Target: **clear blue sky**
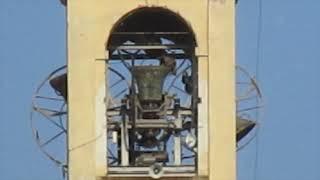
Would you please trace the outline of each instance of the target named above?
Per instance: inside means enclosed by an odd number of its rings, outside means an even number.
[[[320,0],[312,0],[297,1],[290,0],[263,0],[263,23],[261,51],[260,80],[266,105],[260,135],[258,157],[257,180],[320,180],[320,119],[318,115],[320,108],[320,19]],[[0,132],[0,179],[7,180],[57,180],[61,177],[59,169],[41,154],[32,138],[29,122],[29,111],[31,96],[38,82],[53,69],[64,64],[65,58],[65,19],[64,8],[55,0],[0,0],[0,115],[1,119]],[[240,0],[237,9],[237,61],[253,72],[256,58],[256,47],[257,17],[258,11],[257,0]],[[256,145],[253,143],[238,154],[238,180],[253,180],[255,153]]]

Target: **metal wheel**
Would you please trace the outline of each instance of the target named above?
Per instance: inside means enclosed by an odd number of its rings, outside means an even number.
[[[236,106],[237,124],[236,122],[237,128],[237,146],[238,150],[240,150],[250,143],[256,135],[257,129],[259,125],[258,122],[259,116],[259,112],[263,109],[262,100],[262,96],[261,91],[254,77],[249,74],[245,69],[240,66],[236,66]]]
[[[41,152],[48,158],[52,161],[65,172],[66,168],[66,151],[67,143],[66,145],[67,123],[67,108],[66,103],[63,97],[57,92],[52,89],[49,84],[50,79],[62,74],[66,73],[66,65],[57,69],[48,75],[40,84],[36,89],[32,98],[31,116],[30,119],[33,136]]]
[[[66,177],[67,169],[67,104],[62,94],[53,89],[50,84],[50,80],[61,75],[65,74],[67,70],[67,66],[62,66],[48,75],[37,87],[32,98],[31,116],[30,117],[31,126],[34,139],[40,150],[47,158],[55,163],[58,167],[62,168],[63,176]],[[108,109],[118,110],[119,98],[128,91],[128,83],[121,73],[110,67],[108,69],[109,76],[112,80],[108,86],[110,92],[107,98]],[[111,156],[107,158],[113,161],[117,159]]]

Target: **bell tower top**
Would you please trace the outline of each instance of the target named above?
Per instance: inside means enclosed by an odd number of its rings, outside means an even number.
[[[137,53],[135,58],[139,58],[160,59],[164,54],[174,58],[178,64],[174,67],[179,67],[178,60],[189,59],[191,68],[185,73],[171,73],[186,84],[187,93],[191,98],[192,110],[189,115],[181,114],[196,120],[192,127],[196,137],[188,136],[192,145],[192,150],[194,161],[193,167],[183,166],[183,158],[177,159],[184,153],[182,149],[186,138],[174,136],[174,155],[173,162],[170,166],[161,161],[161,168],[158,163],[149,166],[163,172],[161,178],[166,179],[185,179],[236,180],[235,119],[235,89],[234,34],[234,0],[116,0],[59,0],[67,7],[68,61],[68,176],[70,180],[125,179],[159,177],[140,172],[146,171],[135,161],[159,161],[153,156],[145,155],[134,154],[137,160],[132,160],[130,152],[126,154],[120,151],[128,151],[123,139],[126,134],[124,129],[140,125],[128,119],[128,126],[122,125],[123,130],[115,130],[111,128],[109,113],[115,113],[108,110],[111,90],[108,80],[111,59],[121,59],[119,52],[131,52],[138,50],[145,53]],[[122,159],[117,167],[112,166],[108,160],[108,149],[111,133],[120,148],[117,159]],[[152,95],[166,100],[171,98],[161,94]],[[132,58],[132,54],[125,56],[125,63]],[[139,133],[143,137],[142,131],[130,130],[135,132],[132,137]],[[177,49],[183,49],[182,53],[171,53]],[[157,154],[157,158],[164,159],[162,155]],[[127,84],[135,84],[134,80]],[[178,130],[174,129],[174,133],[178,134]],[[139,114],[142,110],[132,113]],[[125,66],[130,70],[135,69]],[[150,118],[143,122],[149,122]],[[131,90],[125,92],[130,94]],[[180,126],[178,122],[175,126]],[[157,123],[148,123],[152,125]]]

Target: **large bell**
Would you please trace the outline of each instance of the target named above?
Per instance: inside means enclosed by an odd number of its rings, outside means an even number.
[[[67,73],[64,73],[64,74],[57,76],[49,80],[49,82],[52,88],[56,91],[62,96],[63,96],[64,100],[67,101]]]
[[[243,138],[248,134],[250,133],[252,129],[256,126],[256,123],[255,122],[251,120],[238,117],[237,116],[236,123],[236,138],[237,142],[241,140]]]
[[[159,66],[134,66],[132,70],[133,76],[135,78],[138,88],[138,98],[140,102],[144,103],[161,102],[163,99],[162,92],[164,81],[166,77],[169,73],[171,70],[171,68],[167,66],[161,65]]]

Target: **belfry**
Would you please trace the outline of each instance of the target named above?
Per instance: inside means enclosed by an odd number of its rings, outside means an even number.
[[[236,180],[236,143],[254,127],[254,123],[237,115],[235,48],[235,0],[229,0],[111,0],[61,0],[67,11],[67,65],[53,72],[46,80],[59,98],[46,98],[63,102],[60,111],[53,111],[33,103],[33,110],[48,118],[60,117],[58,121],[50,120],[62,132],[43,143],[39,131],[34,131],[37,142],[40,147],[48,144],[62,134],[66,133],[66,163],[57,160],[44,151],[46,155],[58,165],[62,165],[67,179],[72,180],[178,179],[187,180]],[[38,94],[45,83],[42,83],[35,94]],[[35,95],[34,101],[45,96]],[[64,122],[62,116],[66,118]]]
[[[116,1],[106,0],[69,0],[67,4],[68,39],[68,155],[68,172],[70,180],[120,179],[145,178],[165,178],[235,180],[235,147],[235,100],[234,21],[234,0],[221,1],[213,0],[191,0],[184,2],[177,0],[120,0]],[[127,81],[124,83],[115,84],[120,81]],[[168,80],[173,79],[173,83]]]

